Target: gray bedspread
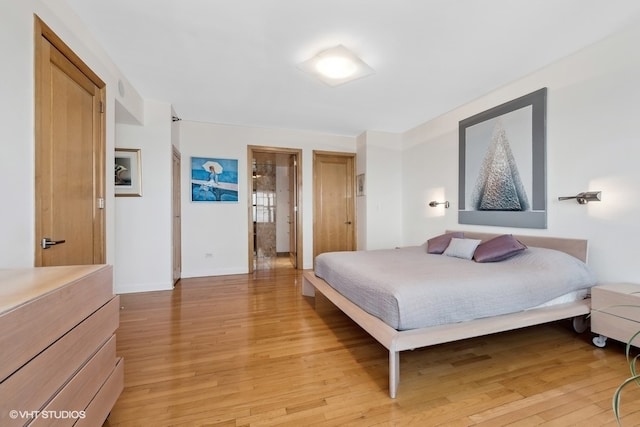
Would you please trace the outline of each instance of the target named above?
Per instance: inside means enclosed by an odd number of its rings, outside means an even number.
[[[468,260],[426,253],[424,246],[367,251],[325,253],[316,257],[315,273],[351,301],[397,330],[405,330],[458,322],[526,310],[573,291],[590,288],[595,285],[594,275],[583,262],[565,253],[549,249],[531,247],[510,259],[495,263],[478,263]]]

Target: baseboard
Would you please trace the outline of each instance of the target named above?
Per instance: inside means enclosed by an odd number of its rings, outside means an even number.
[[[114,293],[119,294],[136,293],[143,292],[162,291],[171,290],[174,288],[173,283],[144,283],[142,284],[128,284],[124,285],[118,284],[114,284]]]
[[[181,273],[181,279],[194,278],[214,276],[219,276],[239,274],[247,274],[248,272],[247,268],[242,269],[236,268],[231,268],[227,269],[219,269],[205,270],[183,271]]]

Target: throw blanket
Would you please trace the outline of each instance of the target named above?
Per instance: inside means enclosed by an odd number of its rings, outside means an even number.
[[[586,264],[568,254],[555,250],[531,247],[519,254],[502,262],[484,263],[441,255],[427,254],[424,245],[397,249],[366,251],[325,253],[316,257],[315,273],[347,298],[367,312],[381,319],[394,329],[405,330],[458,322],[516,312],[535,307],[568,293],[580,290],[586,290],[595,285],[595,277]]]

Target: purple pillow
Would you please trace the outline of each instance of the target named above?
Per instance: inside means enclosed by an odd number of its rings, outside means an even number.
[[[463,238],[464,236],[463,232],[452,232],[437,236],[432,238],[427,241],[427,253],[434,254],[442,254],[446,249],[449,245],[452,238]]]
[[[506,234],[494,238],[480,244],[477,248],[474,254],[474,261],[481,263],[503,261],[525,250],[527,246],[523,244],[512,236],[511,234]]]

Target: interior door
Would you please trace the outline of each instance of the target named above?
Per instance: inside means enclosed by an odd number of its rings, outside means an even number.
[[[298,268],[297,263],[297,220],[298,200],[297,195],[298,191],[297,186],[297,161],[295,155],[290,155],[289,158],[288,172],[289,186],[289,216],[288,220],[289,230],[289,257],[293,268]]]
[[[355,250],[355,210],[354,189],[355,185],[354,174],[354,155],[349,153],[332,153],[314,152],[314,257],[325,252]]]
[[[36,129],[35,162],[36,221],[35,266],[95,264],[105,263],[104,233],[104,83],[81,61],[71,51],[46,25],[36,18],[35,60],[36,66]]]

